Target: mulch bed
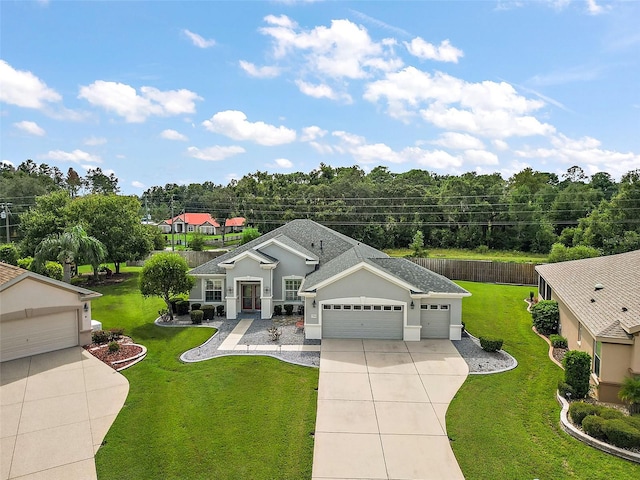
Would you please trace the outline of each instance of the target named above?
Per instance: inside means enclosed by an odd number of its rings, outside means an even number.
[[[553,348],[553,358],[561,364],[565,355],[568,351],[568,349],[562,348]]]
[[[115,370],[118,370],[129,365],[136,360],[114,364],[114,362],[127,359],[135,356],[142,352],[143,350],[140,346],[131,344],[132,340],[128,337],[122,337],[118,342],[120,345],[120,349],[116,352],[109,352],[108,343],[104,344],[91,344],[82,347],[95,357]]]

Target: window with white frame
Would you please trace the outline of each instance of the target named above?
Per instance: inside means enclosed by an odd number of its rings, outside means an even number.
[[[599,378],[600,377],[601,363],[601,353],[602,343],[597,341],[594,341],[594,349],[593,370],[594,374]]]
[[[222,302],[222,280],[206,280],[205,285],[205,302]]]
[[[298,278],[294,279],[285,279],[284,283],[286,284],[284,289],[285,293],[285,301],[301,301],[300,295],[299,297],[298,292],[301,285],[301,279]]]

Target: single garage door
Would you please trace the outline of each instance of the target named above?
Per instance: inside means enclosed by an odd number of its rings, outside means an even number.
[[[364,305],[324,304],[322,312],[322,338],[346,338],[369,339],[403,339],[403,306],[397,305]]]
[[[450,322],[450,307],[446,304],[429,304],[427,305],[421,305],[421,338],[449,338]]]
[[[78,345],[78,323],[76,311],[72,311],[38,317],[5,322],[0,323],[0,361],[5,361],[48,352]]]

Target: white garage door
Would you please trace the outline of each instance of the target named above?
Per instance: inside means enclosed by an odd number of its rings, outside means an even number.
[[[0,362],[70,347],[78,345],[78,328],[77,313],[73,311],[44,316],[5,322],[0,323]]]
[[[430,304],[426,305],[421,305],[421,323],[422,327],[421,332],[421,338],[449,338],[450,322],[450,306],[445,304]]]
[[[322,338],[346,338],[369,339],[403,339],[403,307],[399,305],[366,305],[324,304],[322,311]]]

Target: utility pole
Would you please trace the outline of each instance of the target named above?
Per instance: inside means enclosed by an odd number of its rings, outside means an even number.
[[[174,203],[174,197],[172,193],[170,206],[171,210],[171,245],[172,251],[175,251],[174,242],[174,209],[173,211]]]
[[[4,202],[2,205],[3,209],[1,213],[0,212],[0,217],[5,219],[6,237],[6,243],[9,244],[10,242],[10,231],[9,227],[10,215],[11,213],[9,209],[12,205],[12,203]]]

